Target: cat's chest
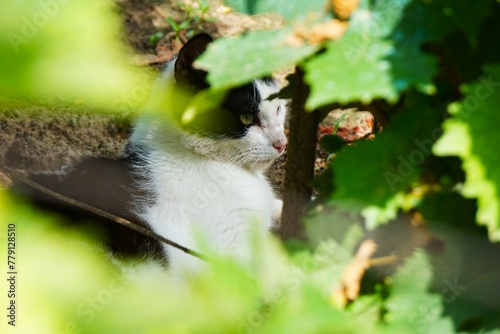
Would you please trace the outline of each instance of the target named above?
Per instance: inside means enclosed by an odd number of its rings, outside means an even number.
[[[261,175],[231,164],[219,162],[208,159],[178,159],[166,161],[155,166],[156,184],[160,187],[159,192],[164,195],[163,201],[188,203],[202,215],[206,214],[223,216],[231,212],[244,211],[264,218],[271,215],[274,196],[272,189],[266,179]]]

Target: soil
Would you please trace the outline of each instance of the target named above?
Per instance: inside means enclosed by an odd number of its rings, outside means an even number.
[[[136,114],[109,112],[97,113],[76,104],[63,104],[55,108],[41,105],[36,107],[0,101],[0,187],[10,185],[10,180],[1,170],[12,170],[26,174],[37,173],[54,173],[86,157],[102,157],[117,158],[122,154]],[[199,25],[187,18],[186,11],[198,11],[200,1],[191,0],[173,1],[149,0],[117,0],[117,8],[123,20],[124,30],[124,38],[136,54],[132,61],[140,65],[160,69],[165,61],[171,58],[187,39],[187,35],[201,31],[209,33],[215,37],[237,35],[249,30],[266,29],[279,27],[283,23],[280,17],[270,14],[249,17],[232,11],[216,2],[210,2],[210,8]],[[369,115],[361,116],[348,110],[348,116],[342,121],[339,133],[345,132],[349,141],[365,136],[373,130],[373,116]],[[286,155],[283,155],[272,167],[269,172],[270,179],[277,191],[282,192]],[[319,135],[331,133],[342,112],[337,111],[328,116],[320,128]],[[168,22],[169,16],[178,24],[184,20],[190,23],[189,28],[176,34]],[[317,173],[321,172],[325,166],[326,154],[318,148]],[[280,82],[284,83],[284,76],[291,71],[286,70],[278,74]],[[151,36],[162,37],[155,41],[151,40]]]

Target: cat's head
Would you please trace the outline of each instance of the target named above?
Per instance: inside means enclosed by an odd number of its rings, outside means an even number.
[[[199,116],[191,125],[191,132],[208,141],[215,141],[229,153],[229,157],[235,164],[252,165],[256,167],[267,166],[284,151],[287,141],[284,131],[284,126],[287,109],[287,101],[282,99],[270,97],[280,91],[277,83],[269,76],[232,89],[228,92],[221,106],[215,110]],[[209,88],[207,81],[207,72],[193,67],[193,64],[213,40],[208,34],[199,34],[187,42],[181,49],[173,65],[173,76],[176,83],[195,93]],[[197,145],[201,145],[201,141],[197,141]]]

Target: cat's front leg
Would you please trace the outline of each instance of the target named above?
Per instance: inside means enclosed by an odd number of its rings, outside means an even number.
[[[273,206],[272,219],[273,225],[276,229],[277,228],[280,226],[281,222],[283,206],[283,201],[275,198],[274,201]]]

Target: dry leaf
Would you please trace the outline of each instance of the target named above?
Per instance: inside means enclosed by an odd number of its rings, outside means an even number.
[[[357,298],[359,294],[361,281],[365,272],[370,266],[370,259],[376,250],[377,246],[373,240],[367,239],[361,244],[355,256],[354,260],[345,270],[341,279],[341,285],[332,293],[331,297],[335,304],[339,304],[342,306],[347,304],[348,301],[351,301]]]
[[[359,5],[359,0],[331,0],[331,3],[333,11],[335,17],[341,20],[347,20],[351,17],[352,13],[356,10]]]
[[[217,10],[217,12],[224,15],[229,13],[231,12],[231,8],[223,5],[220,5]]]
[[[318,44],[325,41],[330,40],[337,40],[341,38],[347,28],[347,23],[335,19],[330,21],[315,24],[311,26],[307,26],[304,24],[298,26],[287,38],[286,43],[293,47],[299,47],[305,44]]]

